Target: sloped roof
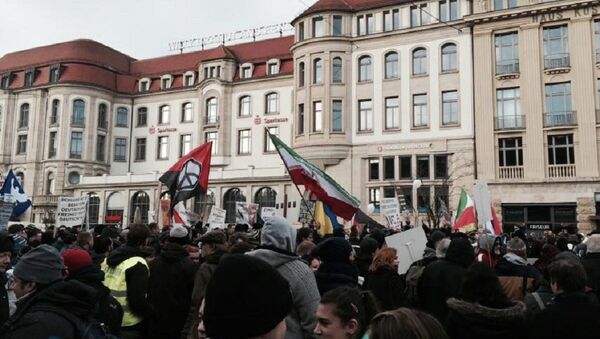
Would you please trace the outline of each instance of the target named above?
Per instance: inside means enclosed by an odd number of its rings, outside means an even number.
[[[355,12],[376,8],[411,2],[410,0],[319,0],[294,19],[292,23],[301,18],[308,15],[313,14],[330,11]]]

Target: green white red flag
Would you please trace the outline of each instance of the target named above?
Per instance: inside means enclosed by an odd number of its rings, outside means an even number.
[[[360,205],[360,201],[354,197],[345,190],[334,180],[324,172],[300,156],[292,149],[284,143],[275,135],[269,134],[270,138],[280,155],[295,185],[302,185],[316,196],[318,200],[322,201],[331,209],[334,214],[347,220],[351,220]]]
[[[477,230],[477,220],[474,202],[464,189],[462,189],[457,210],[456,217],[453,227],[453,231],[467,232]]]

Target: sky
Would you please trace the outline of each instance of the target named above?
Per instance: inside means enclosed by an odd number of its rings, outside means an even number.
[[[220,0],[216,1],[198,0],[0,0],[2,16],[0,28],[0,56],[15,51],[82,38],[93,39],[137,59],[152,58],[179,52],[169,50],[169,44],[176,41],[198,38],[268,25],[289,22],[317,0]]]

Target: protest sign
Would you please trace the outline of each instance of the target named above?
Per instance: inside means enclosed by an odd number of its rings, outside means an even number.
[[[83,225],[87,214],[87,210],[89,197],[88,195],[81,197],[59,197],[57,207],[55,219],[56,225],[58,227],[62,226],[71,227],[79,225]]]
[[[386,219],[390,227],[395,228],[402,228],[402,218],[400,212],[400,206],[397,198],[382,198],[380,204],[381,212]]]
[[[261,209],[261,217],[263,221],[267,221],[268,219],[276,216],[277,215],[277,211],[276,208],[272,207],[264,207],[262,208]]]
[[[211,225],[211,228],[214,225],[223,225],[223,229],[224,227],[226,216],[226,210],[216,207],[212,207],[210,214],[207,220],[207,223]]]
[[[422,227],[417,227],[412,229],[386,237],[386,242],[388,246],[397,250],[397,255],[399,260],[398,273],[403,274],[407,272],[411,264],[416,261],[421,260],[426,246],[427,240],[425,233]]]
[[[7,229],[7,226],[15,205],[13,202],[5,201],[0,201],[0,231],[3,231]]]
[[[311,211],[314,211],[314,204],[316,204],[312,201],[304,200],[305,201],[301,201],[300,206],[298,221],[299,222],[303,224],[308,224],[313,220]]]
[[[246,224],[251,225],[256,223],[256,217],[258,210],[259,205],[254,203],[236,202],[236,224]]]

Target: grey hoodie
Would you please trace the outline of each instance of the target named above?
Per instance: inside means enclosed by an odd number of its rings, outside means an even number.
[[[264,248],[253,251],[246,254],[264,260],[272,266],[289,282],[294,303],[293,309],[286,319],[287,332],[285,339],[297,339],[312,338],[313,331],[316,325],[316,312],[320,298],[314,274],[307,264],[293,254],[295,243],[296,231],[285,218],[275,216],[265,223],[261,236],[261,244]]]

